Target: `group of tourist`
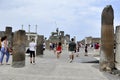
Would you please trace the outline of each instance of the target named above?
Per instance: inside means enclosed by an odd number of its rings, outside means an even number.
[[[68,46],[69,55],[70,63],[74,60],[74,54],[76,51],[77,50],[75,49],[80,50],[76,48],[76,44],[74,41],[73,37],[71,40],[71,41]],[[62,52],[62,46],[61,42],[59,42],[55,49],[55,53],[57,57],[57,59],[59,59]]]
[[[50,50],[53,50],[57,47],[57,43],[54,43],[50,42],[49,45]]]
[[[8,43],[7,36],[5,36],[1,38],[0,41],[0,65],[3,65],[3,61],[5,54],[6,56],[6,63],[4,63],[8,65],[10,63],[8,63],[10,55],[10,54],[12,51],[12,50],[8,45]],[[29,44],[29,48],[30,58],[30,63],[34,63],[35,65],[35,52],[36,44],[33,38]]]
[[[10,53],[12,50],[8,47],[8,43],[7,36],[5,36],[1,38],[0,41],[0,62],[1,66],[3,63],[4,55],[6,55],[6,63],[7,65],[9,60],[10,54]],[[74,38],[72,38],[68,45],[69,56],[70,62],[71,63],[74,59],[75,52],[77,55],[77,58],[79,54],[77,54],[77,52],[79,52],[80,45],[75,43]],[[31,42],[29,43],[29,47],[30,61],[31,65],[32,63],[35,64],[35,56],[36,44],[34,40],[35,39],[31,39]],[[54,50],[54,52],[56,55],[57,59],[59,59],[62,52],[62,43],[60,42],[57,44],[58,43],[54,44],[50,43],[50,50]],[[88,45],[86,44],[84,48],[86,49],[84,49],[85,51],[85,56],[88,56],[87,52],[88,54]],[[98,49],[99,48],[99,44],[97,42],[95,45],[95,49]],[[43,50],[45,50],[45,46],[46,46],[44,42],[43,44]]]
[[[74,39],[73,37],[67,47],[69,49],[67,49],[69,53],[70,64],[74,59],[75,54],[77,58],[79,55],[79,51],[80,47],[81,47],[83,46],[78,43],[75,43]],[[62,51],[62,48],[61,43],[59,43],[56,48],[55,51],[55,52],[57,56],[57,58],[59,58]],[[89,45],[87,44],[85,44],[84,47],[84,52],[85,52],[84,56],[88,56],[88,49]],[[95,43],[94,48],[96,50],[98,50],[100,46],[99,43]]]
[[[99,43],[95,43],[90,45],[86,44],[85,47],[85,56],[88,56],[88,47],[89,47],[95,50],[99,50],[100,46]]]

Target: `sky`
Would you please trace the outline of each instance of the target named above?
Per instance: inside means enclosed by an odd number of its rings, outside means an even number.
[[[51,32],[55,32],[57,27],[60,31],[64,31],[66,33],[64,34],[69,34],[71,38],[75,36],[76,36],[77,41],[79,41],[85,38],[86,37],[92,36],[93,37],[100,37],[101,35],[101,14],[103,9],[108,5],[112,5],[112,6],[114,10],[114,30],[116,26],[120,25],[120,9],[117,7],[120,5],[120,1],[118,0],[0,0],[0,31],[4,31],[6,26],[9,26],[13,28],[13,32],[18,31],[16,30],[22,29],[22,25],[23,25],[23,29],[27,32],[28,32],[28,25],[32,25],[30,27],[30,31],[32,32],[36,32],[35,25],[37,25],[37,32],[39,35],[43,35],[48,38],[51,34]]]

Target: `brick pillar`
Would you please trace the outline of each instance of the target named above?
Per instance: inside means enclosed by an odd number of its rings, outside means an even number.
[[[37,46],[36,53],[37,57],[39,55],[43,55],[43,48],[44,36],[42,35],[38,35],[37,42]]]
[[[115,59],[117,63],[116,64],[116,68],[119,68],[120,70],[120,26],[116,26],[116,32],[114,33],[116,33],[115,37],[116,35],[115,41],[116,39],[116,48],[115,53],[116,51]]]
[[[101,32],[101,44],[100,59],[100,70],[104,71],[108,71],[114,69],[115,66],[114,61],[114,29],[113,25],[114,15],[113,9],[111,5],[106,6],[103,10],[102,14],[102,18],[101,25],[102,23]]]
[[[24,67],[25,65],[25,53],[26,43],[25,45],[26,41],[26,35],[25,37],[26,33],[24,30],[18,30],[20,31],[16,31],[14,34],[13,43],[13,54],[12,63],[12,67],[19,68],[20,67]]]

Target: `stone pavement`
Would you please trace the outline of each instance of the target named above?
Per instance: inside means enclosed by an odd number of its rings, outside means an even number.
[[[90,56],[84,56],[83,53],[85,53],[81,50],[79,57],[75,57],[75,60],[71,63],[69,63],[68,54],[69,53],[65,50],[64,49],[61,55],[60,59],[56,59],[56,57],[53,52],[54,51],[45,50],[44,55],[42,56],[36,57],[36,64],[30,64],[29,62],[29,58],[30,57],[26,56],[26,66],[22,68],[14,68],[10,66],[12,65],[0,65],[0,80],[120,80],[120,78],[115,76],[114,78],[114,76],[107,73],[100,72],[98,68],[99,68],[98,60],[91,55],[92,53],[92,52],[88,55]],[[12,61],[10,57],[10,62],[11,64],[11,60]],[[94,62],[95,61],[97,62]]]

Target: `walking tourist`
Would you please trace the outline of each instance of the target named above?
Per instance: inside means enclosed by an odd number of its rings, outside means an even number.
[[[88,47],[86,43],[85,48],[85,56],[88,56]]]
[[[74,55],[76,48],[76,43],[74,42],[74,38],[72,38],[71,41],[68,46],[69,53],[70,63],[74,60]]]
[[[60,41],[57,47],[56,48],[56,52],[57,58],[58,60],[62,51],[61,43]]]

